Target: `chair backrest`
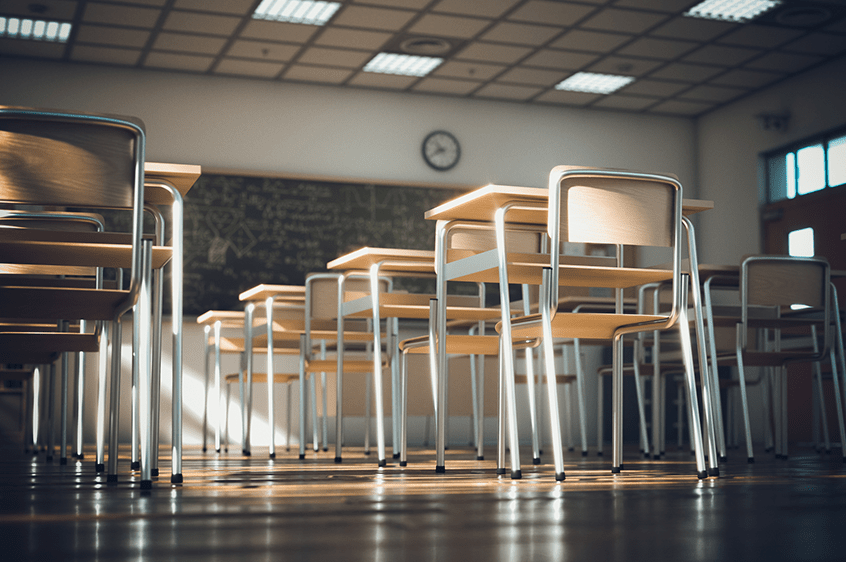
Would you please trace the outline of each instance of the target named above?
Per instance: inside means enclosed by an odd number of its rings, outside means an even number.
[[[130,209],[133,213],[133,248],[131,293],[136,292],[141,264],[142,215],[144,207],[144,173],[145,135],[143,123],[135,118],[0,106],[0,203],[69,207]]]

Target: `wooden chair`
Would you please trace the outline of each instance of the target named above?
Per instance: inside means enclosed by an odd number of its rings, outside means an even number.
[[[697,474],[701,479],[707,476],[702,448],[696,388],[693,378],[693,362],[686,315],[686,280],[681,274],[682,186],[674,176],[612,170],[602,170],[560,165],[550,172],[548,218],[549,247],[558,250],[562,242],[613,244],[618,248],[617,267],[582,266],[561,264],[557,250],[548,253],[549,264],[542,281],[540,313],[504,320],[497,327],[506,342],[518,337],[542,337],[548,386],[553,386],[555,369],[552,343],[555,338],[586,338],[613,340],[613,448],[612,473],[622,470],[622,339],[625,334],[669,328],[679,322],[688,376],[688,390],[697,440],[696,448]],[[615,313],[563,313],[558,311],[558,285],[605,287],[617,289],[618,303]],[[622,289],[668,280],[673,288],[673,307],[664,314],[625,314],[622,305]],[[670,247],[673,254],[672,269],[647,269],[622,266],[622,245]],[[562,444],[557,422],[558,410],[557,400],[550,399],[550,413],[553,420],[553,444],[556,480],[564,479]],[[506,380],[513,371],[510,354],[505,354]]]

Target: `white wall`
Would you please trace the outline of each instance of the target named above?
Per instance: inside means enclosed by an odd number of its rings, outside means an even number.
[[[837,61],[778,84],[757,95],[751,96],[705,116],[698,121],[698,181],[700,197],[715,200],[715,210],[701,215],[698,230],[701,249],[700,261],[704,263],[739,263],[744,254],[761,252],[759,209],[759,154],[842,125],[846,122],[846,105],[843,94],[846,83],[846,57]],[[790,119],[786,133],[762,129],[755,116],[764,113],[789,113]]]

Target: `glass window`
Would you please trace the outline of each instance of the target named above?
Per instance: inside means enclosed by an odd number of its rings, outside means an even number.
[[[792,231],[788,235],[788,252],[790,256],[799,257],[814,257],[814,230],[810,227]]]
[[[797,194],[802,195],[826,188],[825,167],[825,153],[823,145],[819,144],[800,149],[796,153],[796,164],[798,168]]]
[[[828,147],[828,166],[829,186],[837,186],[846,183],[846,136],[831,140]]]
[[[785,161],[786,197],[789,199],[793,199],[796,195],[796,156],[794,152],[786,154]]]

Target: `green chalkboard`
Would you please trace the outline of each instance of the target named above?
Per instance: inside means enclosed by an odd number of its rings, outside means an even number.
[[[240,309],[238,294],[260,283],[287,284],[303,284],[307,273],[325,270],[326,263],[339,256],[363,246],[434,249],[434,222],[423,219],[426,211],[461,194],[459,190],[228,175],[202,175],[185,198],[184,313],[197,316],[210,309]]]

